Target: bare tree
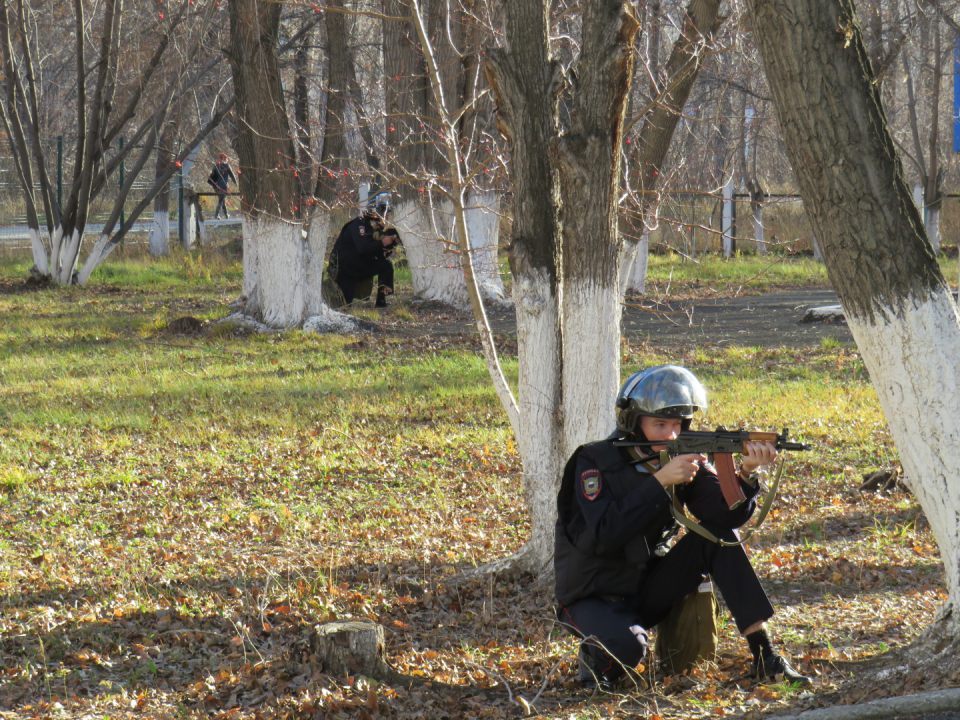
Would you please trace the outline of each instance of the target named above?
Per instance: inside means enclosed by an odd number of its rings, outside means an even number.
[[[463,305],[469,303],[461,252],[456,241],[455,213],[450,194],[450,179],[444,153],[443,113],[432,96],[425,61],[411,16],[410,0],[388,0],[384,5],[387,16],[383,29],[387,143],[390,152],[385,169],[386,180],[396,189],[400,199],[393,220],[402,231],[412,274],[414,292],[421,298]],[[483,38],[477,18],[477,2],[455,3],[432,1],[420,3],[426,32],[435,56],[444,96],[455,110],[458,143],[471,158],[494,145],[487,158],[496,156],[496,141],[490,134],[490,114],[479,100],[486,89],[479,61]],[[472,226],[470,249],[483,296],[491,300],[503,300],[505,293],[497,265],[499,200],[493,182],[484,183],[485,174],[481,173],[470,181],[467,202],[468,223]]]
[[[196,63],[202,46],[203,32],[216,6],[212,1],[198,5],[182,0],[171,17],[149,16],[156,32],[149,53],[134,75],[118,61],[124,44],[123,20],[129,13],[121,0],[108,0],[96,7],[103,13],[88,18],[84,2],[74,2],[73,42],[76,96],[74,171],[66,201],[61,209],[49,176],[50,162],[40,141],[45,130],[40,102],[46,87],[38,73],[43,68],[29,39],[32,9],[21,0],[0,5],[0,45],[5,81],[0,112],[11,143],[19,178],[26,200],[28,225],[33,249],[35,273],[60,284],[85,283],[94,269],[110,254],[175,172],[175,162],[155,182],[118,228],[118,223],[131,188],[149,158],[172,106],[217,62]],[[106,222],[82,266],[78,269],[82,243],[93,201],[103,193],[108,180],[124,161],[129,162],[125,180],[114,202]],[[187,156],[222,119],[233,102],[228,102],[181,148],[180,159]],[[172,80],[161,84],[158,80],[166,63],[175,63],[181,70]],[[93,66],[88,68],[89,33],[95,29],[99,34]],[[123,150],[110,153],[113,144],[125,130],[131,134]],[[91,93],[86,82],[92,76],[94,81]],[[40,212],[44,217],[45,231],[41,232]],[[175,45],[177,58],[169,58]]]
[[[154,223],[149,239],[150,253],[155,256],[169,255],[169,218],[170,184],[165,182],[154,198]],[[177,131],[177,125],[173,122],[167,122],[159,135],[155,166],[155,182],[161,182],[170,176],[171,167],[175,165],[174,160],[174,142]]]
[[[645,286],[648,244],[645,238],[646,227],[653,224],[650,216],[658,204],[667,154],[681,117],[722,20],[718,15],[720,0],[692,0],[686,8],[683,27],[662,72],[657,61],[650,69],[650,103],[631,120],[631,124],[642,119],[643,124],[632,144],[631,165],[636,177],[634,185],[627,176],[627,187],[632,206],[628,209],[635,231],[627,235],[621,267],[621,282],[624,290],[643,290]]]
[[[577,444],[607,432],[612,425],[612,400],[619,382],[619,338],[620,296],[617,269],[621,247],[616,212],[620,178],[620,149],[633,66],[633,43],[638,24],[629,4],[612,0],[584,5],[575,74],[566,77],[552,50],[547,3],[540,0],[510,2],[505,9],[505,44],[487,51],[487,71],[497,102],[499,128],[510,144],[514,207],[510,257],[517,314],[520,368],[518,441],[524,462],[525,486],[532,514],[532,536],[520,556],[506,561],[540,573],[552,557],[555,491],[563,461]],[[561,133],[558,99],[565,89],[570,122]]]
[[[939,216],[943,201],[942,183],[945,169],[942,165],[940,144],[941,92],[943,81],[943,64],[942,31],[939,12],[931,12],[928,18],[918,12],[920,31],[917,47],[905,47],[901,57],[907,96],[906,110],[911,143],[909,151],[901,144],[902,152],[913,164],[924,199],[923,208],[928,236],[936,252],[939,252],[940,240]]]
[[[322,275],[329,225],[329,208],[323,201],[326,186],[321,166],[317,183],[319,198],[302,196],[298,173],[298,161],[287,111],[279,58],[280,51],[296,46],[303,34],[308,33],[315,20],[305,20],[281,49],[278,45],[283,5],[265,0],[230,0],[230,43],[228,51],[237,101],[237,150],[240,162],[240,186],[243,224],[245,316],[277,328],[303,327],[318,330],[354,328],[357,323],[327,307],[322,295]],[[327,117],[324,154],[341,161],[332,138],[344,132],[333,110]]]
[[[301,326],[307,317],[305,251],[298,214],[300,201],[296,179],[296,155],[287,116],[277,53],[277,43],[283,5],[259,0],[232,0],[229,4],[230,24],[229,58],[231,62],[239,122],[237,142],[239,161],[244,243],[244,292],[253,301],[265,323],[277,327]]]

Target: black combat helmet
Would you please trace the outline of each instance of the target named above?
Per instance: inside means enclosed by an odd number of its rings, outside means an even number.
[[[616,403],[617,426],[622,431],[632,433],[639,429],[639,418],[644,415],[661,418],[677,418],[683,420],[683,430],[689,429],[694,412],[707,410],[706,392],[695,376],[688,369],[674,365],[660,365],[637,372],[630,376],[619,391]]]

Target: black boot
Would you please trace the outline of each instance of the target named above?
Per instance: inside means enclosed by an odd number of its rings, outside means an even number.
[[[798,671],[782,656],[775,652],[761,657],[752,663],[752,676],[758,679],[768,679],[776,681],[782,680],[794,684],[806,686],[811,684],[811,679]]]
[[[612,691],[613,683],[602,673],[596,670],[595,663],[593,659],[585,649],[581,646],[579,652],[579,682],[582,688],[590,692],[597,691],[608,692]]]
[[[769,679],[776,681],[780,680],[799,685],[807,685],[811,683],[810,679],[799,672],[782,656],[774,650],[765,629],[761,629],[746,636],[749,645],[754,658],[751,668],[751,675],[759,680]]]

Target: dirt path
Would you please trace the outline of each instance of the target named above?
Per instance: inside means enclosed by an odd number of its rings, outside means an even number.
[[[625,305],[622,324],[624,335],[632,342],[649,341],[667,345],[694,343],[718,345],[725,344],[766,348],[818,346],[826,336],[844,344],[853,344],[853,339],[846,323],[839,322],[801,323],[808,308],[838,303],[836,295],[829,289],[792,289],[739,297],[694,298],[664,303],[653,302],[639,298]],[[382,326],[386,334],[401,337],[422,334],[451,337],[462,337],[476,332],[472,314],[433,304],[411,303],[412,318],[383,317]],[[490,307],[488,313],[494,332],[501,337],[516,338],[515,314],[512,307]]]
[[[754,347],[806,347],[819,345],[822,338],[830,337],[844,344],[853,344],[853,338],[845,322],[807,323],[800,322],[809,308],[839,303],[832,290],[791,290],[752,296],[695,300],[653,305],[646,309],[626,307],[623,321],[623,333],[633,341],[649,340],[661,343],[684,343],[729,344]]]

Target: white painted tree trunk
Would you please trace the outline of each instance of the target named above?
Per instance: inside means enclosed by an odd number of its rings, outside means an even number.
[[[266,325],[277,328],[300,327],[307,317],[305,298],[306,272],[306,258],[305,245],[300,224],[270,217],[250,218],[245,215],[243,219],[245,251],[248,244],[246,235],[249,231],[251,243],[256,246],[256,292],[260,318]],[[244,258],[246,287],[246,269],[249,259],[246,254]]]
[[[82,238],[82,233],[76,228],[65,248],[61,244],[61,251],[59,257],[59,265],[50,269],[55,273],[58,284],[63,285],[71,284],[73,274],[75,270]]]
[[[472,189],[469,193],[465,210],[473,261],[474,270],[481,295],[487,301],[503,302],[508,299],[500,273],[498,253],[500,216],[499,207],[499,194],[493,191]]]
[[[44,246],[42,239],[38,230],[31,228],[29,232],[35,267],[43,275],[48,275],[48,261],[46,248]]]
[[[91,274],[106,258],[112,251],[113,248],[106,252],[104,251],[110,238],[109,234],[101,234],[98,238],[78,274],[77,285],[85,286]]]
[[[245,213],[241,218],[242,230],[243,276],[242,294],[249,299],[253,297],[257,289],[258,279],[258,240],[255,234],[255,230],[248,217]]]
[[[561,357],[559,325],[559,300],[551,290],[549,279],[545,273],[514,277],[513,291],[517,320],[519,372],[518,401],[520,420],[517,437],[525,479],[525,486],[532,519],[531,534],[524,555],[533,564],[552,558],[557,485],[566,457],[564,453],[560,419],[561,375],[560,371]],[[538,574],[544,569],[527,564],[528,571]]]
[[[295,223],[272,220],[252,220],[246,215],[242,216],[244,232],[244,293],[249,298],[245,310],[225,318],[240,322],[260,331],[279,328],[302,327],[305,331],[320,333],[342,333],[357,332],[363,328],[362,321],[329,308],[322,299],[322,270],[328,238],[330,218],[328,214],[320,214],[312,218],[306,229]],[[251,320],[255,316],[263,321]]]
[[[420,299],[440,301],[458,307],[469,307],[469,301],[456,239],[452,202],[445,200],[431,204],[408,201],[399,203],[394,211],[392,220],[401,233],[412,276],[413,293]],[[506,295],[499,273],[497,258],[499,217],[497,213],[497,197],[492,193],[480,193],[469,197],[467,214],[478,284],[485,300],[504,301]]]
[[[420,299],[440,301],[460,308],[469,306],[469,299],[463,280],[456,240],[453,231],[452,203],[446,201],[432,204],[405,201],[398,204],[392,218],[394,224],[400,231],[412,276],[413,294]]]
[[[324,313],[327,307],[322,297],[322,285],[326,250],[329,238],[330,218],[329,213],[318,213],[311,218],[307,228],[305,264],[304,299],[306,312],[309,317]]]
[[[184,211],[183,226],[183,245],[185,250],[189,251],[193,250],[197,237],[197,214],[195,206],[185,200],[183,204]]]
[[[55,229],[53,238],[51,240],[49,271],[50,277],[57,281],[59,275],[59,270],[60,257],[63,251],[64,238],[63,237],[63,225],[58,225]]]
[[[935,254],[939,254],[941,241],[940,232],[940,206],[931,206],[927,208],[926,223],[927,233]]]
[[[155,210],[153,225],[149,235],[149,251],[151,255],[156,257],[168,255],[170,251],[169,240],[169,213],[162,211]]]
[[[923,301],[914,300],[896,317],[876,306],[877,322],[868,322],[847,312],[846,317],[878,394],[901,458],[907,482],[923,509],[938,543],[944,565],[949,598],[941,613],[955,631],[960,627],[960,446],[960,329],[957,308],[949,292],[942,291]]]
[[[562,454],[566,458],[582,443],[606,437],[615,427],[615,417],[612,399],[616,397],[620,383],[620,326],[622,307],[617,277],[611,277],[607,286],[591,280],[568,280],[564,287],[563,306],[563,392],[564,446]]]
[[[722,244],[723,254],[725,258],[730,258],[733,251],[733,221],[734,207],[733,200],[734,190],[733,179],[731,175],[727,180],[723,188],[722,227]]]
[[[621,270],[620,280],[622,295],[631,291],[644,296],[648,268],[649,246],[649,231],[644,230],[640,240],[637,244],[624,243],[623,255],[620,266]]]
[[[753,210],[752,217],[754,229],[755,245],[756,254],[764,257],[767,253],[767,247],[764,235],[764,229],[762,217],[762,207],[757,203]]]

